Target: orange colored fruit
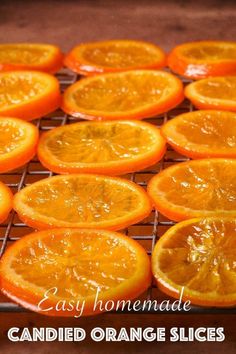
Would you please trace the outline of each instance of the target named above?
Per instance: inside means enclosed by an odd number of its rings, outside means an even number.
[[[157,210],[170,219],[177,221],[197,217],[201,217],[216,216],[220,217],[227,216],[236,217],[236,159],[212,158],[214,159],[206,159],[189,161],[171,166],[165,169],[160,173],[152,178],[148,185],[148,192],[154,203]]]
[[[6,172],[19,167],[26,163],[35,155],[36,151],[36,147],[38,140],[38,129],[34,125],[24,121],[17,118],[9,118],[1,117],[0,120],[0,172]]]
[[[236,74],[236,42],[218,41],[200,41],[196,42],[184,43],[174,48],[171,52],[168,58],[168,64],[172,71],[188,78],[196,79],[205,78],[211,76],[222,76]]]
[[[162,49],[155,45],[147,42],[132,40],[111,40],[105,41],[81,44],[75,47],[69,52],[65,58],[65,65],[74,71],[84,75],[99,74],[109,72],[114,72],[125,71],[135,69],[156,69],[164,67],[166,63],[166,57]]]
[[[112,73],[94,76],[80,80],[68,88],[65,92],[63,97],[62,108],[66,113],[79,118],[103,120],[126,119],[141,119],[165,112],[178,105],[183,99],[183,90],[181,81],[173,75],[163,71],[151,70],[134,70],[120,73]]]
[[[178,152],[191,158],[218,157],[227,157],[236,158],[236,113],[224,111],[206,110],[200,110],[179,115],[175,118],[170,120],[162,126],[161,131],[162,135],[166,138],[167,142]]]
[[[83,316],[96,314],[102,312],[98,306],[94,309],[96,295],[98,290],[98,300],[102,301],[102,308],[109,301],[113,301],[115,306],[118,301],[133,299],[146,290],[151,281],[151,270],[149,258],[144,250],[136,241],[122,234],[103,230],[71,229],[53,229],[29,234],[15,242],[4,254],[1,261],[1,290],[9,298],[30,310],[53,316],[78,316],[84,301]],[[49,299],[43,302],[46,293]],[[63,301],[65,304],[64,311],[61,307]],[[80,306],[76,311],[76,303]]]
[[[10,72],[6,72],[0,73],[0,116],[11,116],[21,118],[25,120],[30,120],[41,117],[57,109],[60,105],[60,93],[58,80],[53,76],[46,73],[34,71],[14,71]]]
[[[200,109],[216,109],[221,110],[236,111],[236,76],[229,76],[225,77],[214,77],[200,80],[192,83],[186,86],[185,91],[185,95],[193,104],[195,106]]]
[[[11,44],[0,44],[0,71],[25,70],[35,70],[53,73],[57,72],[62,66],[63,54],[57,46],[47,44],[25,43],[15,43]]]
[[[158,285],[163,292],[178,299],[184,286],[183,301],[189,300],[194,304],[204,306],[213,306],[224,307],[236,305],[236,288],[235,265],[236,241],[235,235],[236,231],[236,217],[228,218],[212,217],[207,219],[200,218],[188,220],[177,224],[169,229],[158,241],[154,249],[152,256],[152,269]]]
[[[160,131],[154,125],[139,121],[107,121],[105,122],[81,122],[63,126],[53,129],[43,134],[40,139],[38,147],[38,157],[42,164],[50,170],[57,173],[72,173],[81,172],[114,175],[117,175],[132,172],[143,169],[154,164],[161,159],[165,151],[165,141],[160,134]]]
[[[13,196],[11,191],[4,183],[0,182],[0,223],[4,222],[7,218],[12,208],[12,202]]]
[[[120,178],[97,175],[81,174],[73,175],[63,175],[47,178],[37,182],[23,189],[14,196],[14,207],[20,218],[28,225],[38,229],[58,227],[90,228],[109,229],[116,230],[124,228],[143,219],[151,213],[151,203],[143,188],[132,182]]]

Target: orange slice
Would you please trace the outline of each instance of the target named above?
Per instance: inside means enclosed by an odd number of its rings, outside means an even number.
[[[34,71],[14,71],[8,72],[0,73],[0,116],[12,116],[24,119],[25,120],[30,120],[41,117],[53,111],[59,107],[60,103],[60,98],[59,83],[56,78],[46,73]]]
[[[83,79],[70,86],[64,93],[62,108],[65,112],[73,116],[81,118],[103,120],[126,119],[140,119],[162,113],[169,110],[179,104],[183,99],[183,91],[181,81],[167,72],[154,70],[135,70],[121,73],[114,73],[99,75]]]
[[[65,65],[74,71],[86,75],[96,74],[108,72],[116,72],[137,69],[156,69],[164,67],[166,63],[166,57],[162,49],[155,45],[147,42],[131,40],[111,40],[109,41],[105,41],[81,44],[73,48],[67,55],[65,59]]]
[[[236,305],[236,288],[235,265],[236,241],[235,235],[236,231],[236,218],[223,218],[213,217],[205,219],[193,219],[179,223],[168,230],[157,243],[152,254],[152,267],[153,273],[161,290],[175,298],[179,298],[182,289],[184,286],[183,301],[190,300],[193,304],[205,306],[216,306],[223,307]]]
[[[223,110],[236,111],[236,76],[230,76],[226,77],[217,77],[199,80],[186,86],[185,91],[186,96],[197,108],[202,109],[216,109]]]
[[[148,192],[152,199],[157,209],[164,215],[173,220],[178,221],[195,217],[216,216],[227,216],[236,217],[236,159],[227,159],[215,158],[213,159],[195,160],[177,164],[167,168],[157,175],[152,178],[148,186]]]
[[[1,117],[0,120],[0,172],[6,172],[21,166],[28,162],[36,153],[36,147],[38,140],[38,129],[34,125],[19,119],[15,118],[5,118]]]
[[[17,241],[5,252],[1,262],[1,286],[2,292],[14,301],[29,309],[46,315],[57,316],[68,316],[91,315],[102,312],[106,303],[113,301],[113,306],[117,305],[118,301],[133,299],[146,290],[151,280],[151,270],[149,258],[143,248],[135,241],[119,233],[101,230],[71,229],[53,229],[30,234]],[[98,306],[94,307],[97,291],[98,298],[103,304],[102,309]],[[46,293],[49,299],[42,302]],[[64,311],[60,305],[63,301],[65,304]],[[84,302],[84,310],[80,311]],[[77,310],[75,304],[79,305]],[[70,304],[74,304],[71,309]]]
[[[142,169],[154,164],[161,159],[165,151],[165,141],[160,134],[160,130],[151,124],[138,121],[107,121],[105,122],[81,122],[60,127],[50,130],[42,135],[38,147],[38,157],[42,164],[52,171],[59,173],[73,173],[80,172],[116,175],[127,173]]]
[[[1,182],[0,183],[0,223],[4,222],[7,218],[12,208],[12,202],[13,196],[11,191],[6,185]]]
[[[224,111],[205,110],[201,111],[200,110],[180,115],[164,124],[161,130],[162,134],[166,138],[168,143],[178,152],[192,158],[217,157],[229,157],[236,158],[236,113]]]
[[[121,178],[84,174],[76,175],[64,175],[47,178],[37,182],[23,189],[14,196],[14,208],[17,212],[19,216],[26,224],[38,229],[42,229],[52,227],[69,227],[109,229],[116,230],[124,228],[143,219],[151,213],[151,204],[148,197],[143,189],[134,183]]]
[[[27,43],[16,43],[11,44],[0,44],[0,71],[23,70],[35,70],[48,72],[53,73],[57,72],[62,66],[63,54],[57,46],[45,44]]]
[[[236,74],[236,42],[218,41],[200,41],[196,42],[184,43],[174,48],[171,52],[168,58],[168,64],[172,71],[188,78],[196,79],[205,78],[211,76],[222,76]]]

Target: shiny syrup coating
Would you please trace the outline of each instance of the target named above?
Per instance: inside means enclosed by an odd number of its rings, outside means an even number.
[[[156,136],[141,126],[132,124],[132,122],[122,122],[118,123],[114,122],[102,123],[88,123],[86,125],[78,123],[72,126],[65,127],[59,130],[57,134],[49,136],[48,133],[47,145],[47,149],[57,158],[61,161],[71,163],[75,162],[84,163],[96,162],[97,163],[109,161],[126,160],[148,151],[152,150],[155,145],[155,140]]]
[[[15,122],[8,119],[1,118],[0,123],[0,155],[3,154],[13,151],[20,146],[21,146],[22,141],[26,140],[25,139],[25,133],[24,128]]]
[[[173,227],[167,231],[162,240],[157,243],[153,255],[153,267],[154,275],[163,283],[168,280],[174,287],[180,287],[184,286],[187,293],[196,292],[191,294],[192,298],[206,295],[212,296],[212,304],[216,301],[232,297],[230,301],[236,301],[236,280],[235,275],[236,267],[235,262],[236,240],[235,236],[236,230],[236,220],[233,218],[218,218],[215,217],[206,219],[195,219],[183,222]]]
[[[173,146],[173,148],[185,155],[193,158],[206,157],[232,157],[236,156],[236,114],[232,112],[211,110],[199,110],[183,114],[182,114],[167,122],[162,128],[162,132],[169,144]]]
[[[0,109],[6,108],[12,105],[15,105],[30,101],[32,99],[43,93],[45,89],[45,83],[32,73],[31,74],[21,73],[22,74],[16,73],[12,73],[0,75]]]
[[[155,73],[154,71],[135,71],[131,72],[124,73],[114,76],[105,76],[102,81],[100,77],[87,82],[86,86],[81,86],[78,90],[73,93],[73,98],[77,105],[83,109],[100,111],[113,112],[125,112],[134,109],[142,108],[145,105],[152,105],[169,95],[172,91],[171,87],[173,78],[171,75],[162,74],[161,78],[159,72]]]
[[[137,261],[135,251],[128,247],[122,239],[112,237],[108,234],[99,233],[99,231],[84,231],[63,230],[62,232],[54,234],[53,230],[47,237],[35,239],[28,243],[25,248],[22,248],[12,262],[11,267],[24,282],[29,282],[35,286],[41,293],[43,289],[49,289],[56,286],[58,290],[57,296],[65,298],[75,299],[96,294],[97,288],[104,291],[114,288],[131,277],[135,269]]]
[[[118,229],[127,224],[131,224],[137,220],[141,220],[151,212],[151,205],[149,200],[143,189],[135,184],[124,179],[111,177],[85,174],[71,174],[51,177],[35,183],[23,189],[16,194],[14,201],[14,208],[25,222],[40,228],[40,222],[44,223],[44,228],[51,226],[60,227],[64,226],[77,227],[94,227],[114,229]]]
[[[38,46],[26,45],[20,44],[22,45],[0,45],[0,63],[3,64],[17,64],[36,65],[42,63],[43,63],[48,59],[49,53],[47,49],[47,47],[42,46]]]
[[[164,170],[159,174],[153,177],[148,186],[148,191],[154,202],[157,209],[172,220],[178,221],[195,217],[208,216],[236,216],[236,187],[235,183],[236,175],[236,159],[211,158],[213,159],[208,159],[194,160],[172,166]]]
[[[159,60],[160,54],[157,47],[146,45],[142,45],[138,42],[139,43],[132,42],[127,45],[125,41],[122,45],[120,40],[118,44],[114,41],[109,44],[104,45],[90,46],[85,47],[82,53],[83,58],[92,65],[92,64],[106,67],[111,68],[119,68],[136,67],[143,66],[154,63]]]

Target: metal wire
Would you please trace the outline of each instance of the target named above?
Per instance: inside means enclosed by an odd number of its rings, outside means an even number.
[[[156,211],[153,211],[151,215],[145,220],[135,225],[129,227],[122,231],[139,242],[140,242],[150,256],[157,240],[167,229],[175,224]],[[53,173],[45,169],[36,157],[22,168],[12,172],[6,173],[1,175],[1,180],[9,186],[15,192],[36,181],[53,175]],[[33,231],[18,219],[16,214],[13,210],[8,219],[4,224],[0,225],[0,256],[2,256],[6,248],[21,237]],[[178,154],[168,147],[165,155],[159,163],[152,167],[143,171],[139,171],[125,176],[124,177],[146,188],[149,179],[169,165],[187,160],[188,159]],[[60,109],[52,114],[41,119],[35,122],[40,131],[46,131],[58,126],[72,123],[79,120],[65,114]],[[192,111],[193,108],[190,102],[184,101],[180,106],[167,113],[147,120],[151,123],[159,127],[168,120],[181,113]],[[77,74],[64,70],[57,74],[57,76],[60,82],[62,91],[69,85],[73,84],[78,78]],[[0,300],[0,312],[27,312],[27,310],[11,302],[1,295]],[[205,314],[214,313],[236,313],[236,308],[231,309],[208,308],[192,306],[191,311],[181,313],[201,313]],[[153,283],[146,293],[142,300],[152,300],[157,299],[161,302],[163,299],[167,299],[167,296],[161,293]],[[138,313],[174,313],[171,311],[155,311],[152,306],[151,309],[140,309]],[[137,313],[136,311],[123,311],[123,313]],[[183,80],[185,84],[189,81]]]

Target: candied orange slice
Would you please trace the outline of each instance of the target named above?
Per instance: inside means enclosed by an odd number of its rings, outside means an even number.
[[[105,41],[81,44],[75,47],[69,52],[65,58],[65,65],[74,71],[82,74],[87,75],[109,72],[115,72],[136,69],[156,69],[164,67],[166,63],[166,57],[162,49],[155,45],[147,42],[132,40],[111,40],[109,41]]]
[[[197,111],[182,114],[164,124],[161,130],[162,134],[166,138],[168,143],[178,152],[192,158],[217,157],[229,157],[236,158],[236,113],[224,111],[207,110]]]
[[[12,208],[12,202],[13,196],[11,191],[4,183],[0,182],[0,223],[4,222],[7,218]]]
[[[160,131],[153,125],[148,123],[137,121],[108,121],[104,122],[80,122],[56,128],[44,133],[41,137],[38,147],[38,157],[42,164],[52,171],[59,173],[73,173],[80,172],[116,175],[132,172],[142,169],[154,164],[161,159],[165,151],[165,141],[160,134]]]
[[[172,71],[186,77],[196,79],[205,78],[211,76],[222,76],[236,74],[236,42],[218,41],[200,41],[198,42],[192,42],[179,45],[172,50],[168,58],[168,64]]]
[[[14,198],[14,208],[17,212],[19,216],[26,224],[38,229],[42,229],[50,227],[60,227],[99,228],[116,230],[124,228],[143,219],[151,213],[151,203],[143,188],[136,184],[121,178],[86,174],[75,174],[73,175],[65,175],[50,177],[34,183],[18,192]]]
[[[0,71],[25,70],[35,70],[48,72],[53,73],[57,72],[62,66],[63,54],[57,46],[47,44],[25,43],[14,43],[10,44],[0,44]]]
[[[53,76],[46,73],[34,71],[14,71],[10,72],[0,73],[0,116],[11,116],[24,119],[25,120],[30,120],[41,117],[57,109],[60,105],[60,93],[58,80]]]
[[[152,178],[148,186],[148,192],[152,199],[157,209],[164,215],[173,220],[178,221],[195,217],[216,216],[229,216],[236,217],[236,159],[211,158],[213,159],[206,159],[189,161],[171,166],[165,169],[160,173]]]
[[[163,71],[151,70],[134,70],[120,73],[112,73],[94,76],[80,80],[68,88],[65,92],[63,97],[62,108],[66,113],[79,118],[103,120],[126,119],[143,119],[167,111],[176,106],[183,100],[183,90],[181,81],[173,75]]]
[[[236,217],[228,218],[212,217],[207,219],[201,218],[188,220],[180,223],[169,229],[160,239],[155,246],[152,256],[152,267],[153,273],[161,290],[175,298],[179,298],[182,289],[184,286],[183,301],[190,300],[193,304],[205,306],[213,306],[224,307],[236,305],[236,288],[235,265],[236,243],[235,232],[236,234]]]
[[[115,232],[101,230],[75,229],[51,229],[27,235],[16,242],[5,252],[1,262],[0,274],[2,292],[14,301],[29,309],[46,315],[57,316],[79,316],[92,315],[102,312],[106,303],[113,301],[114,308],[120,301],[133,299],[145,291],[151,282],[151,270],[149,258],[144,250],[137,242],[126,236]],[[94,308],[97,293],[99,299],[103,304],[101,309],[98,305]],[[60,305],[63,301],[65,305],[63,309]],[[84,302],[83,312],[81,310]],[[46,295],[48,299],[44,301]],[[70,304],[75,304],[71,308]]]
[[[15,118],[11,118],[1,117],[0,120],[0,172],[6,172],[21,166],[28,162],[36,153],[36,148],[38,140],[38,129],[34,125],[19,119]]]
[[[216,109],[223,110],[236,111],[236,76],[229,76],[225,77],[216,77],[204,79],[198,81],[190,84],[186,86],[185,91],[186,96],[197,108],[202,109]]]

